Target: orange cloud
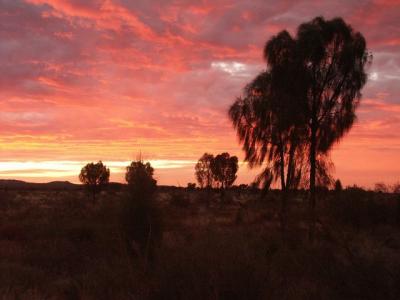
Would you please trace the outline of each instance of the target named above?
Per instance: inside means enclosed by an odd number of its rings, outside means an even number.
[[[400,94],[398,83],[400,79],[400,31],[398,1],[373,1],[361,4],[356,1],[340,2],[334,1],[326,2],[303,0],[295,3],[258,0],[252,1],[161,1],[93,0],[83,1],[61,0],[0,1],[0,64],[2,71],[0,75],[0,161],[80,161],[130,161],[141,151],[150,159],[194,161],[206,151],[216,153],[226,151],[243,157],[234,132],[227,116],[229,106],[247,82],[266,66],[262,58],[262,49],[267,39],[282,29],[293,32],[298,24],[318,15],[327,17],[342,16],[365,35],[368,45],[374,56],[370,79],[363,92],[363,98],[358,113],[358,123],[333,152],[338,177],[346,178],[345,184],[359,183],[371,185],[376,181],[386,180],[382,170],[387,169],[389,182],[396,172],[400,173],[400,164],[397,156],[400,127],[398,115]],[[194,180],[192,167],[185,164],[185,168],[160,170],[160,182],[177,183],[168,181],[170,177],[178,178],[181,185]],[[254,174],[243,168],[238,182],[249,182]],[[37,166],[23,173],[0,173],[1,176],[36,174]],[[38,180],[44,180],[51,170],[38,172]],[[367,170],[380,170],[377,176],[365,174]]]

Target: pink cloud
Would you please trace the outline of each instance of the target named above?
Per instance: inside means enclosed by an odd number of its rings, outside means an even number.
[[[76,160],[119,159],[124,160],[134,158],[134,154],[141,151],[152,157],[167,159],[196,159],[206,151],[215,153],[224,151],[243,156],[227,116],[227,109],[246,83],[265,66],[262,57],[262,49],[267,39],[281,30],[286,29],[293,33],[299,24],[321,14],[328,19],[339,15],[364,34],[374,59],[369,73],[374,74],[363,91],[364,98],[358,112],[358,123],[335,151],[338,176],[347,176],[346,161],[356,154],[360,145],[369,151],[363,151],[375,159],[381,154],[389,155],[393,162],[386,167],[392,174],[400,170],[398,157],[393,155],[393,144],[399,140],[400,126],[398,116],[400,100],[399,82],[400,78],[400,10],[398,1],[341,2],[299,1],[189,1],[167,0],[159,1],[97,0],[84,1],[62,0],[5,0],[0,2],[0,111],[1,141],[4,146],[0,152],[0,159],[72,159]],[[354,182],[372,183],[373,177],[365,179],[354,178]],[[245,182],[250,176],[241,175]]]

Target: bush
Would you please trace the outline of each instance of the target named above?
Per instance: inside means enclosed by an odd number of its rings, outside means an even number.
[[[145,163],[143,161],[139,160],[131,163],[127,168],[126,175],[125,177],[129,187],[130,193],[136,195],[140,194],[144,195],[148,195],[153,194],[156,188],[157,182],[153,177],[154,170],[151,166],[149,162]]]
[[[337,179],[334,184],[334,190],[337,192],[341,192],[343,189],[341,181],[338,179]]]
[[[196,183],[188,183],[187,186],[187,190],[192,191],[196,189]]]
[[[129,187],[129,193],[124,202],[122,214],[122,228],[128,253],[132,256],[139,256],[144,258],[145,262],[149,261],[154,262],[155,250],[161,241],[162,235],[162,228],[161,215],[154,201],[154,193],[156,189],[156,180],[152,179],[154,170],[149,163],[144,164],[141,160],[130,163],[132,164],[127,167],[126,179]]]
[[[130,196],[125,199],[122,214],[122,228],[127,249],[130,256],[144,258],[145,261],[149,260],[150,262],[154,262],[156,248],[160,245],[162,237],[163,230],[161,214],[159,210],[156,206],[152,197],[146,197],[138,198]]]

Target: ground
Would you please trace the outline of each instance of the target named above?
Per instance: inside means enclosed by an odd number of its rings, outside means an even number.
[[[107,190],[98,195],[95,203],[84,190],[49,190],[1,191],[0,198],[0,299],[400,299],[400,228],[398,222],[398,199],[396,195],[353,190],[321,193],[318,198],[318,219],[316,240],[310,244],[307,233],[307,202],[305,193],[297,193],[290,196],[290,206],[287,231],[283,239],[279,224],[280,193],[276,191],[265,193],[249,190],[230,190],[223,195],[218,191],[209,191],[166,188],[157,190],[153,204],[148,209],[157,211],[157,227],[162,234],[153,245],[154,257],[147,256],[137,247],[127,247],[124,225],[124,201],[131,201],[128,192],[121,190]]]

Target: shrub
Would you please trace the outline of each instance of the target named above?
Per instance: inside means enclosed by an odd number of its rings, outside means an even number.
[[[133,195],[131,195],[125,199],[122,212],[122,227],[127,250],[130,256],[135,257],[140,257],[147,261],[154,262],[155,252],[161,241],[163,230],[161,214],[154,201],[151,196],[142,196],[138,198]]]
[[[192,191],[196,189],[196,183],[188,183],[187,186],[187,190],[191,190]]]
[[[127,168],[125,177],[129,187],[130,193],[135,195],[139,194],[148,195],[153,194],[156,188],[157,181],[153,177],[154,170],[149,162],[145,163],[140,160],[131,163]]]
[[[334,188],[334,190],[337,192],[341,192],[343,189],[341,181],[338,179],[335,181]]]
[[[122,214],[122,227],[128,252],[131,255],[135,255],[144,258],[145,262],[154,260],[155,250],[162,237],[162,228],[161,215],[154,201],[154,193],[156,189],[156,180],[153,179],[154,170],[148,162],[144,163],[141,160],[132,162],[127,168],[126,181],[128,182],[129,192],[124,202]]]

